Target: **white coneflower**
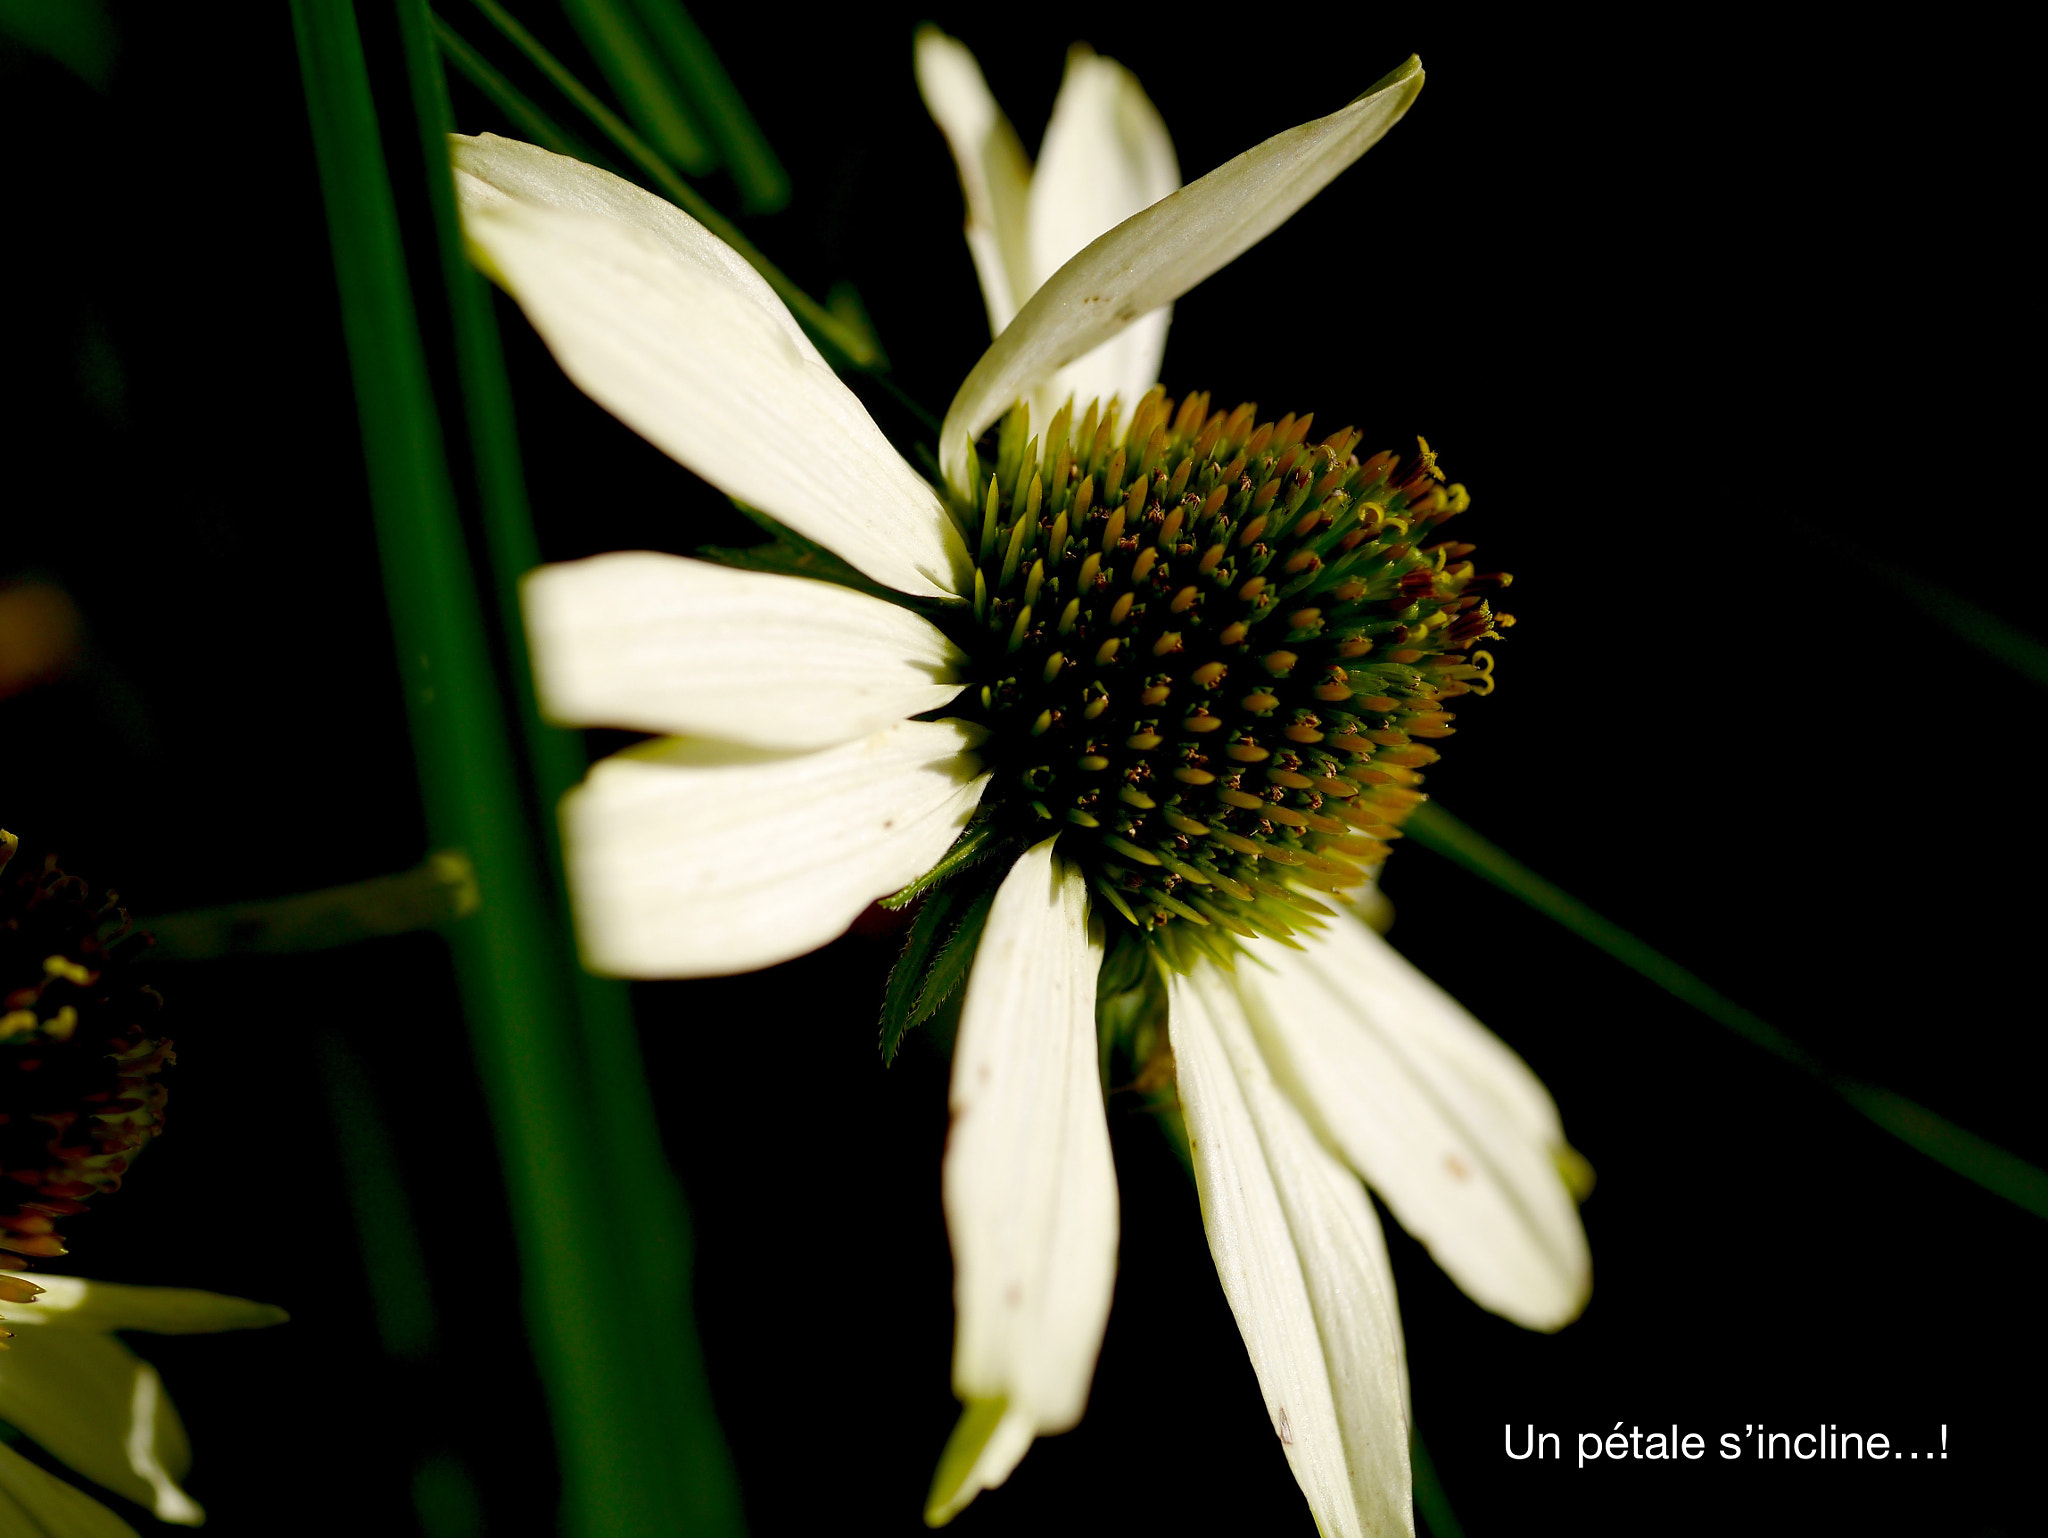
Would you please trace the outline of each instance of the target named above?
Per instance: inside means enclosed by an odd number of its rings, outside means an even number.
[[[483,267],[518,300],[573,379],[623,420],[726,492],[839,556],[886,594],[661,555],[620,553],[536,572],[525,589],[540,694],[552,718],[663,734],[599,764],[563,809],[579,928],[591,964],[627,976],[702,976],[766,966],[831,940],[875,898],[910,887],[928,892],[904,964],[932,972],[918,1014],[965,976],[944,1191],[958,1267],[955,1385],[965,1405],[926,1512],[937,1523],[1007,1476],[1032,1440],[1080,1418],[1112,1291],[1118,1212],[1099,1078],[1098,997],[1138,998],[1139,1052],[1165,1064],[1169,1029],[1212,1243],[1285,1451],[1325,1532],[1410,1530],[1400,1336],[1378,1228],[1351,1167],[1367,1174],[1477,1298],[1531,1324],[1561,1324],[1586,1294],[1583,1235],[1552,1161],[1556,1114],[1528,1071],[1373,937],[1331,908],[1386,851],[1456,695],[1486,686],[1489,576],[1435,529],[1465,505],[1429,454],[1359,458],[1349,430],[1312,442],[1305,416],[1270,422],[1149,389],[1170,301],[1274,229],[1398,119],[1422,83],[1413,60],[1339,112],[1278,136],[1174,193],[1171,146],[1125,71],[1077,53],[1035,178],[959,46],[926,33],[919,73],[961,159],[976,257],[998,335],[954,398],[939,439],[946,484],[934,489],[895,453],[752,269],[678,210],[604,172],[490,135],[454,143],[466,232]],[[1296,1033],[1285,1016],[1325,986],[1377,1076],[1360,1086],[1335,1025]],[[1034,438],[1027,403],[1073,387],[1132,395],[1059,404]],[[1407,1134],[1345,1125],[1371,1104],[1400,1106]],[[1063,222],[1060,204],[1090,198],[1088,166],[1124,191]],[[991,466],[975,443],[1005,416]]]

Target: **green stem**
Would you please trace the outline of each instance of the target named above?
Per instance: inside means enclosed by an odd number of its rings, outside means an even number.
[[[347,0],[293,0],[292,8],[333,249],[377,536],[430,837],[470,856],[482,901],[476,913],[449,931],[455,969],[497,1134],[519,1247],[529,1336],[551,1409],[562,1472],[563,1528],[577,1538],[625,1538],[689,1530],[668,1488],[676,1450],[660,1444],[660,1423],[641,1393],[638,1292],[609,1261],[634,1238],[609,1222],[608,1148],[573,1032],[562,1029],[578,1012],[577,976],[514,759],[444,451],[360,37]]]
[[[1726,997],[1697,976],[1518,861],[1432,802],[1416,808],[1405,826],[1409,837],[1527,904],[1746,1041],[1826,1086],[1872,1123],[1924,1155],[2037,1217],[2048,1218],[2048,1173],[1895,1092],[1834,1070],[1752,1011]]]
[[[1423,1521],[1431,1538],[1464,1538],[1463,1530],[1455,1515],[1417,1425],[1411,1420],[1411,1464],[1415,1512]]]
[[[298,953],[332,948],[446,925],[475,911],[479,901],[474,869],[461,851],[438,851],[412,870],[289,897],[137,919],[136,927],[154,936],[156,957],[177,960],[203,960],[238,955]]]
[[[674,202],[752,264],[820,345],[836,352],[855,367],[871,371],[887,365],[873,336],[864,336],[802,290],[768,260],[733,224],[687,183],[615,113],[610,110],[495,0],[472,0],[485,17]]]
[[[617,1251],[610,1262],[633,1295],[631,1349],[651,1430],[669,1480],[669,1503],[681,1532],[738,1532],[743,1527],[737,1486],[712,1404],[691,1311],[691,1238],[686,1206],[664,1150],[625,983],[573,969],[576,1025],[590,1084],[592,1115]],[[541,721],[526,648],[516,583],[540,558],[527,503],[513,406],[488,287],[467,263],[446,155],[450,111],[423,0],[398,0],[424,163],[449,304],[488,564],[505,651],[513,673],[518,727],[540,806],[551,812],[587,767],[579,736]],[[543,815],[545,854],[557,893],[565,890],[558,824]]]

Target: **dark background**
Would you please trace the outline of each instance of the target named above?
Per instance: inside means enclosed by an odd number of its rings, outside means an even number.
[[[1316,12],[936,18],[973,46],[1029,148],[1047,116],[1070,33],[1131,65],[1162,109],[1189,179],[1265,136],[1335,107],[1415,50],[1431,82],[1405,123],[1291,224],[1178,305],[1165,381],[1359,426],[1392,448],[1423,431],[1475,497],[1459,533],[1517,575],[1497,694],[1470,707],[1430,786],[1455,813],[1834,1062],[2046,1163],[2039,1099],[2039,685],[1975,648],[1900,585],[1931,582],[2020,627],[2037,624],[2040,311],[2021,188],[2037,155],[2014,36],[1923,30],[1462,25],[1437,12],[1378,7],[1365,19]],[[84,616],[84,648],[66,676],[0,702],[0,821],[151,914],[312,888],[409,866],[425,847],[381,597],[328,252],[287,15],[130,5],[106,91],[17,49],[0,62],[0,109],[11,149],[5,576],[59,583]],[[1585,1211],[1598,1282],[1584,1319],[1547,1338],[1480,1312],[1390,1225],[1420,1426],[1466,1531],[2023,1533],[2042,1529],[2027,1473],[2041,1434],[2043,1224],[1907,1151],[1813,1086],[1426,851],[1390,863],[1396,942],[1529,1059],[1601,1180]],[[222,1535],[408,1528],[417,1467],[450,1533],[543,1531],[554,1492],[492,1146],[438,940],[426,936],[321,955],[163,967],[180,1054],[167,1135],[116,1200],[75,1225],[68,1270],[277,1300],[296,1318],[270,1335],[138,1341],[164,1368],[199,1455],[191,1486]],[[950,1271],[938,1198],[946,1065],[919,1042],[885,1072],[872,1047],[888,938],[862,934],[764,976],[637,989],[650,1072],[698,1230],[697,1316],[754,1532],[913,1531],[949,1425]],[[1125,1215],[1118,1295],[1088,1417],[958,1519],[964,1533],[1310,1531],[1207,1258],[1193,1190],[1132,1096],[1110,1103]],[[790,26],[755,6],[698,15],[786,163],[796,201],[746,228],[810,292],[856,283],[909,395],[937,414],[986,341],[951,165],[910,80],[911,12]],[[551,557],[729,538],[731,511],[570,388],[510,307],[501,305],[537,516]],[[1949,1458],[1899,1464],[1573,1466],[1573,1434],[1622,1424],[1703,1432],[1840,1425]],[[1509,1461],[1504,1426],[1561,1432],[1563,1466]],[[379,11],[366,6],[374,74],[397,88]],[[572,34],[533,3],[525,16],[580,68]],[[915,419],[867,389],[881,424],[908,447]],[[450,20],[509,61],[473,12],[451,0]],[[465,131],[507,126],[458,90]]]

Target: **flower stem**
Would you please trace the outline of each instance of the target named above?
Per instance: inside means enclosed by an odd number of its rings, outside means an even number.
[[[1409,838],[1509,893],[1728,1030],[1829,1088],[1868,1120],[1922,1154],[2037,1217],[2048,1218],[2048,1173],[1893,1091],[1834,1070],[1754,1012],[1724,996],[1696,975],[1544,878],[1432,802],[1416,807],[1405,826]]]

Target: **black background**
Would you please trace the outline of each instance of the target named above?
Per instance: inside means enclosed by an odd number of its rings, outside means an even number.
[[[1892,1086],[2037,1162],[2048,1160],[2039,1106],[2039,684],[1973,648],[1872,561],[2038,630],[2040,312],[2018,223],[2036,158],[2015,38],[1967,26],[1800,32],[1736,21],[1522,26],[1383,7],[1364,15],[1290,10],[936,18],[972,45],[1029,148],[1044,124],[1071,35],[1131,65],[1161,108],[1189,179],[1267,135],[1334,108],[1415,50],[1431,83],[1401,127],[1285,229],[1179,303],[1165,381],[1360,425],[1377,446],[1425,433],[1475,498],[1459,532],[1517,575],[1497,694],[1467,710],[1430,787],[1460,816],[1848,1071]],[[84,613],[88,650],[70,677],[0,703],[0,820],[151,913],[300,890],[408,866],[424,847],[371,535],[326,237],[286,13],[127,6],[109,92],[10,51],[0,101],[11,148],[5,574],[59,581]],[[1585,1212],[1597,1283],[1586,1317],[1554,1338],[1527,1334],[1474,1307],[1390,1224],[1420,1426],[1467,1532],[2036,1532],[2044,1226],[1887,1139],[1829,1096],[1431,854],[1407,849],[1387,869],[1398,944],[1529,1059],[1601,1180]],[[274,1299],[296,1318],[267,1336],[142,1341],[190,1423],[214,1532],[409,1531],[414,1466],[451,1455],[479,1491],[475,1531],[543,1531],[554,1491],[492,1148],[438,941],[423,937],[320,956],[165,967],[180,1056],[167,1135],[116,1201],[75,1226],[70,1270]],[[637,989],[650,1072],[698,1230],[697,1316],[754,1532],[913,1531],[949,1424],[950,1273],[938,1197],[946,1065],[919,1044],[885,1072],[872,1047],[888,938],[861,934],[766,975]],[[1193,1191],[1131,1096],[1110,1102],[1125,1223],[1117,1298],[1088,1416],[959,1518],[960,1533],[1310,1531],[1207,1258]],[[910,395],[938,414],[986,340],[950,161],[911,84],[909,12],[806,22],[737,6],[699,17],[793,175],[794,206],[746,227],[811,292],[854,281]],[[501,303],[536,514],[551,558],[728,538],[730,510],[579,395]],[[1836,1424],[1948,1459],[1884,1464],[1573,1464],[1573,1435],[1622,1423],[1705,1433]],[[360,1066],[403,1164],[410,1218],[388,1202],[358,1229],[335,1134],[337,1057]],[[1506,1459],[1504,1427],[1561,1432],[1563,1465]],[[433,1348],[394,1358],[378,1342],[426,1305]],[[365,6],[375,76],[397,90],[385,18]],[[415,1229],[432,1285],[408,1287],[403,1228]],[[871,390],[879,421],[908,447],[916,422]],[[572,34],[533,5],[528,18],[580,68]],[[508,126],[458,91],[464,131]]]

